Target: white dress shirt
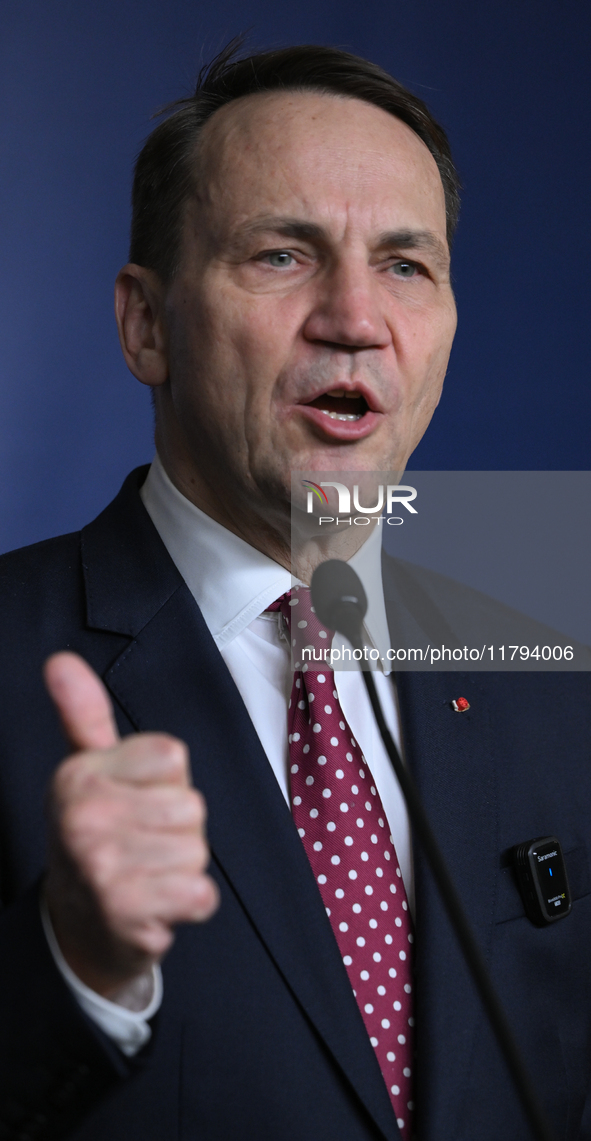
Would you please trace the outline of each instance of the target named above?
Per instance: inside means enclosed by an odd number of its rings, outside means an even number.
[[[264,613],[269,605],[292,587],[291,573],[202,512],[175,488],[156,456],[139,495],[169,553],[200,608],[203,618],[238,688],[285,799],[289,802],[289,755],[287,735],[287,710],[293,679],[289,646],[281,635],[277,613]],[[386,813],[411,908],[414,912],[413,874],[409,822],[402,794],[381,740],[361,675],[356,671],[335,671],[336,687],[345,716],[371,770]],[[153,993],[148,1007],[139,1011],[106,1001],[83,985],[63,961],[46,915],[43,920],[56,963],[87,1014],[130,1056],[142,1047],[151,1035],[147,1021],[157,1011],[162,995],[160,969],[153,970]],[[389,643],[381,575],[381,535],[378,527],[350,561],[364,584],[369,603],[365,624],[365,635],[385,659]],[[395,690],[387,674],[376,670],[374,678],[389,729],[401,751],[400,733]]]

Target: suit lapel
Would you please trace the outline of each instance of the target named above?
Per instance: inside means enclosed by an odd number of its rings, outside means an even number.
[[[490,749],[490,685],[487,674],[405,672],[396,677],[406,757],[430,821],[482,951],[488,956],[493,935],[498,871],[498,842],[496,768]],[[419,1130],[422,1141],[457,1135],[470,1082],[470,1068],[475,1038],[484,1015],[421,851],[415,851],[418,1081]],[[384,575],[387,610],[400,608],[400,598],[391,577]],[[450,702],[461,695],[470,701],[470,710],[456,714]]]
[[[82,534],[89,625],[129,634],[133,641],[106,673],[105,682],[138,731],[164,730],[184,740],[189,747],[195,785],[203,791],[208,804],[208,829],[213,855],[227,876],[278,969],[386,1138],[392,1141],[399,1136],[391,1106],[311,870],[288,809],[236,687],[204,623],[194,599],[172,563],[138,497],[137,484],[130,476],[118,499]]]

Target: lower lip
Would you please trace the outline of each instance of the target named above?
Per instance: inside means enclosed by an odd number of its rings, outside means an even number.
[[[369,411],[358,420],[347,421],[334,419],[324,413],[318,408],[308,405],[295,405],[296,410],[326,437],[337,440],[346,441],[354,441],[365,438],[374,432],[383,419],[383,414]]]

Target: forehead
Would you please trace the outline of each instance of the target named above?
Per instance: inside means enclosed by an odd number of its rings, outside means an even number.
[[[222,215],[238,223],[260,213],[303,214],[318,221],[349,224],[353,219],[367,226],[406,226],[433,229],[445,239],[446,228],[444,191],[437,166],[427,147],[405,123],[378,107],[356,99],[308,91],[259,93],[238,99],[215,113],[206,125],[199,145],[200,199],[221,219]]]

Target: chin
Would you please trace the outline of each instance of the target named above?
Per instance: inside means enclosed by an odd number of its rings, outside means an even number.
[[[385,449],[377,453],[358,446],[339,447],[310,449],[298,455],[291,464],[291,470],[314,471],[320,472],[327,471],[383,471],[394,472],[403,470],[404,462],[400,457],[409,454],[401,449]]]

